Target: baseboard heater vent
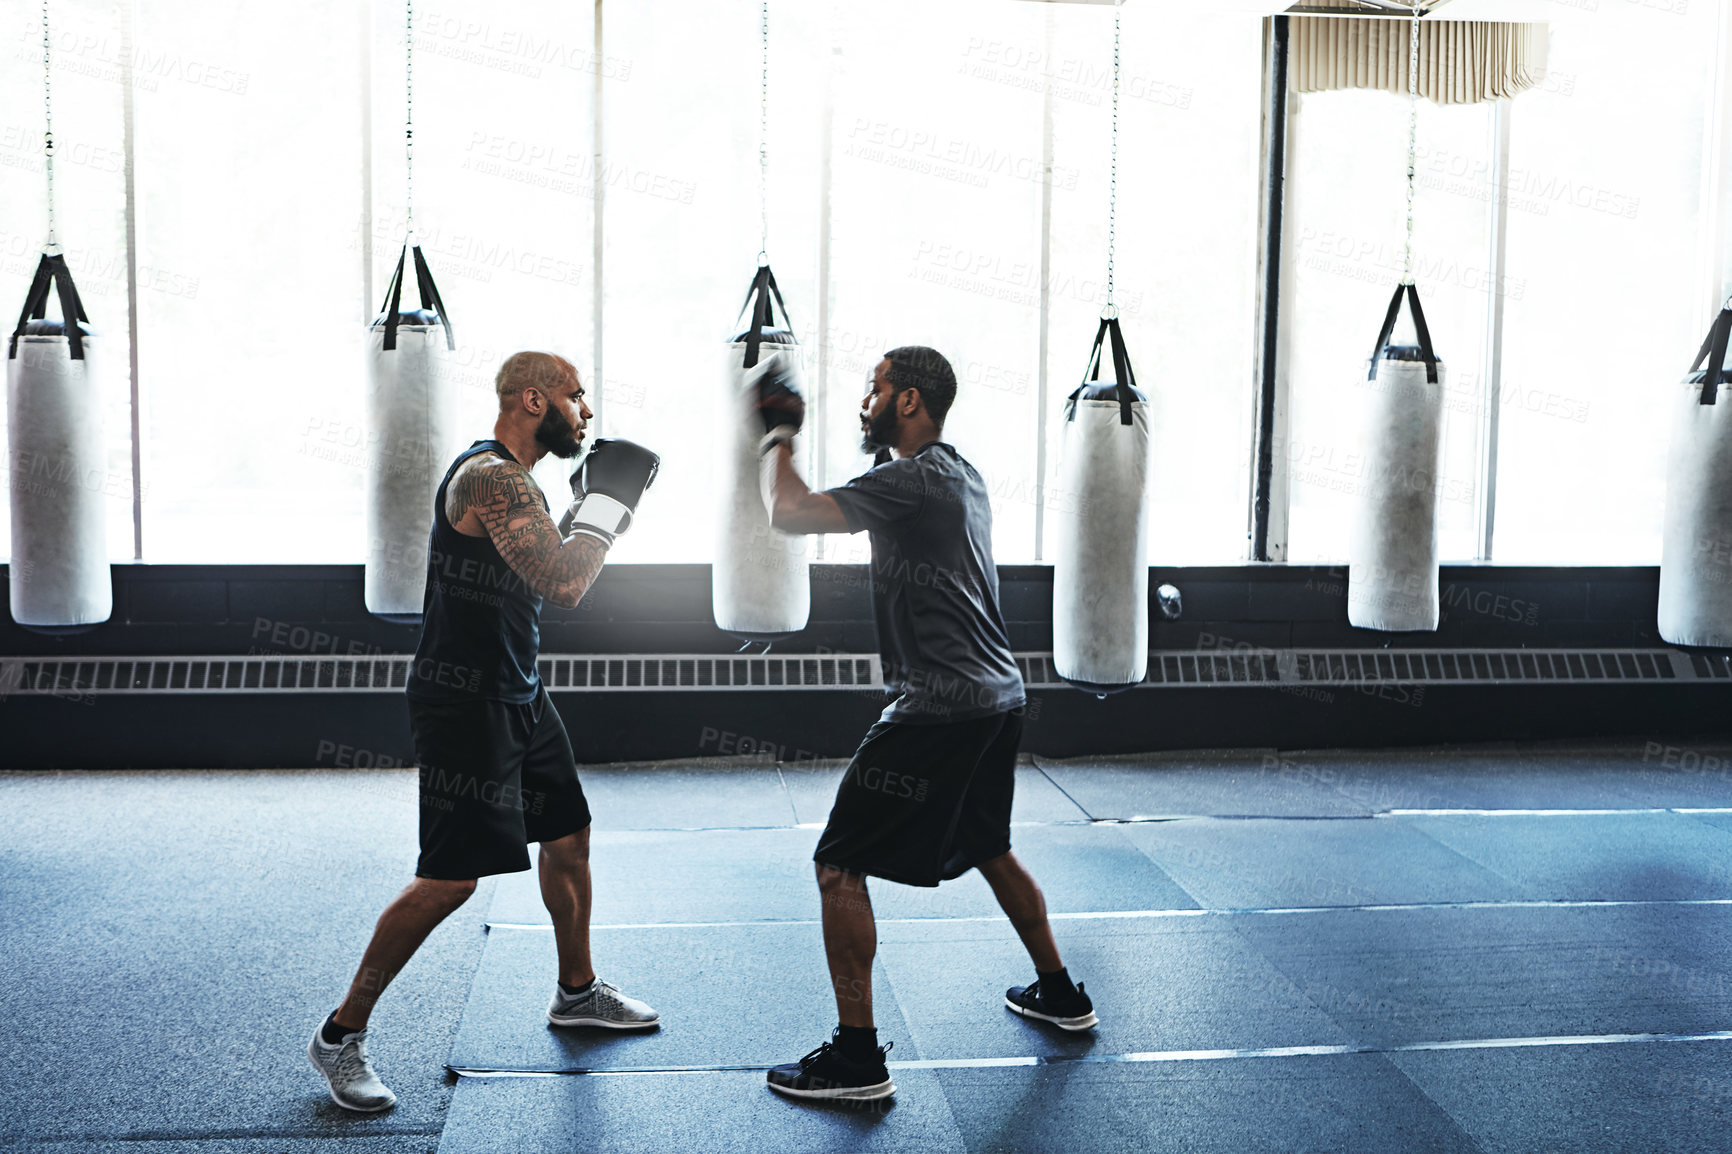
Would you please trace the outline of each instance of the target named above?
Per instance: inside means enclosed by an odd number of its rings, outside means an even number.
[[[1732,682],[1732,662],[1727,655],[1661,649],[1258,650],[1153,652],[1141,689],[1175,687],[1250,687],[1501,684],[1605,684],[1615,682]],[[411,655],[215,657],[139,658],[0,658],[0,698],[10,695],[78,697],[89,695],[210,693],[401,693],[408,674]],[[598,656],[548,655],[539,660],[543,679],[554,692],[697,692],[782,690],[883,691],[876,654],[770,655],[740,656],[619,654]],[[1026,685],[1033,690],[1069,688],[1056,674],[1050,653],[1017,654]]]

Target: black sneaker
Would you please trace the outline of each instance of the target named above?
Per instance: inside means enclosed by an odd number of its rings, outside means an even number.
[[[788,1096],[812,1099],[863,1101],[888,1097],[896,1092],[884,1060],[894,1043],[889,1043],[878,1049],[872,1061],[860,1062],[847,1058],[833,1040],[810,1052],[797,1062],[774,1067],[766,1074],[769,1087]]]
[[[1015,986],[1007,990],[1005,1000],[1007,1008],[1021,1016],[1043,1020],[1070,1031],[1079,1031],[1095,1026],[1098,1022],[1091,1000],[1086,994],[1083,983],[1078,983],[1073,992],[1062,996],[1048,996],[1041,988],[1038,980],[1027,987]]]

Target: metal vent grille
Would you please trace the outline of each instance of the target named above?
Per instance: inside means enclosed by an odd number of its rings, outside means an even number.
[[[1262,685],[1349,686],[1377,683],[1417,685],[1473,683],[1569,684],[1614,681],[1706,680],[1732,676],[1732,666],[1713,673],[1706,660],[1667,649],[1651,650],[1346,650],[1340,649],[1294,650],[1256,649],[1225,652],[1152,652],[1142,686]],[[1029,688],[1057,688],[1067,684],[1058,677],[1049,654],[1028,654],[1017,658]]]
[[[317,656],[29,659],[0,660],[0,693],[66,696],[154,693],[402,692],[407,682],[411,655]],[[600,656],[545,656],[538,663],[543,680],[551,690],[624,691],[717,691],[767,689],[882,689],[877,656],[844,654],[771,656],[663,655],[623,654]]]
[[[1610,682],[1732,682],[1732,659],[1666,649],[1438,650],[1262,650],[1153,652],[1141,689],[1191,685],[1216,687],[1495,684],[1602,684]],[[0,697],[17,694],[71,697],[124,694],[213,693],[401,692],[406,684],[411,655],[354,656],[13,658],[0,660]],[[539,659],[541,676],[551,690],[597,692],[803,690],[883,690],[876,654],[838,654],[767,656],[617,654],[596,656],[552,655]],[[1056,674],[1050,653],[1023,653],[1015,657],[1029,689],[1069,688]]]
[[[1355,684],[1378,681],[1412,684],[1493,683],[1575,683],[1613,681],[1667,681],[1680,679],[1678,653],[1663,650],[1586,650],[1302,651],[1292,653],[1293,675],[1282,680],[1308,684]]]
[[[1723,654],[1709,655],[1698,653],[1691,653],[1690,658],[1694,670],[1699,678],[1712,680],[1719,679],[1732,681],[1732,655]]]
[[[706,655],[624,655],[601,657],[543,657],[539,663],[542,678],[550,689],[616,690],[621,689],[712,690],[775,688],[845,688],[882,687],[876,655],[808,655],[733,657]]]

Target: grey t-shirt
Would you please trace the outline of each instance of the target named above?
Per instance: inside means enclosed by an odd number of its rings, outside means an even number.
[[[1024,685],[1013,658],[999,604],[997,572],[992,560],[990,504],[980,474],[949,445],[935,440],[909,456],[879,465],[844,485],[826,492],[837,501],[852,532],[870,531],[874,608],[886,689],[896,695],[881,717],[888,722],[927,723],[967,720],[1017,708],[1025,703]]]

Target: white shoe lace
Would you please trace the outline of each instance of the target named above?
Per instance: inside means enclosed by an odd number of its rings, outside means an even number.
[[[377,1081],[376,1073],[372,1069],[365,1050],[364,1037],[357,1036],[343,1043],[338,1053],[335,1064],[337,1073],[347,1086],[354,1088],[369,1080]]]
[[[581,995],[566,995],[567,1007],[587,1003],[599,1010],[608,1008],[608,1004],[603,998],[611,998],[614,1006],[619,1006],[617,996],[620,991],[610,983],[598,977],[594,979],[588,991]]]

